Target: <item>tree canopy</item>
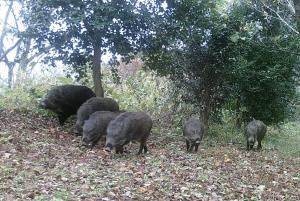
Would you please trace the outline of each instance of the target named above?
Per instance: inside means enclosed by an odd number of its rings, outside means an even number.
[[[144,16],[140,13],[145,10],[145,6],[141,3],[125,0],[98,1],[88,0],[72,0],[60,1],[46,0],[28,1],[24,1],[27,9],[24,12],[25,18],[25,22],[29,28],[25,35],[30,36],[36,39],[37,48],[42,49],[50,43],[54,48],[49,53],[45,60],[55,65],[55,60],[61,60],[65,64],[72,65],[76,71],[81,75],[87,71],[85,67],[87,63],[92,63],[94,85],[97,96],[104,96],[101,80],[101,56],[108,52],[114,55],[112,59],[116,59],[117,54],[128,57],[136,52],[137,40],[142,37],[141,33],[147,26],[144,21]]]
[[[251,117],[261,119],[269,123],[276,123],[283,120],[288,114],[287,112],[294,99],[299,72],[298,57],[299,37],[289,29],[285,25],[280,19],[272,17],[272,12],[266,14],[257,8],[258,4],[250,5],[248,1],[224,5],[224,1],[183,1],[175,1],[162,18],[161,23],[155,30],[155,35],[152,39],[151,44],[145,50],[144,54],[147,66],[163,75],[168,75],[183,92],[183,100],[197,104],[200,108],[200,113],[204,122],[208,121],[210,113],[214,112],[229,101],[238,100],[238,104],[233,106],[234,110],[242,112],[243,120],[247,120]],[[240,111],[240,107],[244,107],[245,111]]]
[[[287,6],[281,0],[275,1],[258,1],[254,0],[238,1],[229,1],[223,0],[213,1],[205,0],[201,1],[193,0],[165,1],[116,1],[69,0],[63,1],[39,0],[33,1],[25,0],[24,21],[28,28],[22,36],[35,38],[36,48],[43,50],[50,45],[51,49],[44,60],[55,65],[55,61],[60,60],[65,64],[73,66],[74,70],[81,76],[85,76],[87,66],[92,66],[93,78],[96,93],[99,97],[104,95],[101,79],[101,56],[108,52],[113,55],[111,63],[117,64],[117,54],[129,59],[139,52],[147,67],[169,77],[177,87],[183,100],[199,106],[199,112],[206,126],[211,114],[229,106],[241,120],[246,121],[253,117],[263,120],[268,123],[276,123],[285,119],[289,114],[294,102],[299,79],[299,33],[296,29],[296,9],[290,0]]]

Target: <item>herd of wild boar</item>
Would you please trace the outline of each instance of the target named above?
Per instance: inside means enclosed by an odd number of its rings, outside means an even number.
[[[111,98],[104,98],[96,97],[95,93],[89,88],[85,86],[73,85],[63,85],[52,88],[41,102],[40,107],[51,110],[58,115],[59,122],[62,126],[68,117],[76,114],[77,118],[75,127],[79,135],[82,135],[82,144],[88,147],[92,148],[102,137],[106,136],[105,151],[111,151],[115,148],[116,153],[123,153],[123,146],[132,141],[136,141],[140,142],[140,146],[138,154],[145,153],[148,151],[146,143],[152,128],[152,120],[150,116],[144,112],[127,112],[120,109],[118,103]],[[199,119],[191,118],[185,122],[183,129],[183,133],[186,143],[187,151],[197,151],[204,134],[204,125]],[[268,127],[261,121],[253,119],[246,127],[245,131],[245,135],[247,143],[247,150],[252,149],[256,141],[258,142],[257,149],[261,149],[262,147],[261,142],[264,137]]]

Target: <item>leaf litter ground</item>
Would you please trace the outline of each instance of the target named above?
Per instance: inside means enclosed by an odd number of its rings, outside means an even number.
[[[34,114],[27,114],[16,112],[0,111],[0,200],[152,200],[300,200],[300,158],[284,156],[274,149],[265,149],[259,152],[255,151],[247,152],[244,145],[226,145],[220,144],[210,145],[204,140],[197,154],[185,152],[185,145],[181,136],[173,138],[153,133],[148,143],[150,153],[137,157],[138,144],[132,144],[128,146],[129,154],[119,155],[106,153],[103,149],[104,142],[101,142],[92,150],[81,147],[80,138],[72,134],[72,122],[63,127],[59,127],[55,119]]]

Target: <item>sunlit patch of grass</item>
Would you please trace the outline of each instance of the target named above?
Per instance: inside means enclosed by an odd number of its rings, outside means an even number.
[[[58,201],[63,200],[68,200],[68,196],[69,198],[67,190],[61,190],[54,193],[54,198],[52,200]]]
[[[198,160],[200,161],[202,158],[201,152],[201,148],[199,148],[197,152],[190,152],[184,151],[186,152],[182,154],[184,154],[187,155],[185,156],[187,160],[197,161]]]
[[[211,124],[207,133],[206,139],[207,141],[206,143],[211,146],[215,146],[217,144],[240,144],[244,142],[244,134],[242,129],[237,129],[234,125],[230,124]]]
[[[48,199],[43,195],[37,195],[39,196],[35,196],[34,200],[37,201],[43,201]]]
[[[159,167],[162,163],[162,161],[160,157],[148,157],[147,162],[147,164],[151,165],[153,167]]]
[[[263,148],[270,149],[277,149],[280,153],[298,157],[300,156],[300,150],[299,146],[300,142],[300,122],[289,122],[284,124],[279,128],[271,126],[269,127],[265,137],[262,143]],[[207,135],[202,144],[209,146],[217,146],[220,144],[239,144],[239,146],[245,146],[246,142],[244,135],[244,130],[242,129],[238,130],[232,125],[216,124],[211,125]]]
[[[208,180],[209,179],[208,175],[205,175],[201,174],[199,175],[198,176],[197,181],[200,182],[204,182]]]
[[[289,155],[291,156],[300,157],[300,147],[299,149],[300,141],[300,123],[298,122],[289,122],[279,127],[281,128],[275,128],[273,127],[269,128],[265,140],[268,148],[278,150],[280,153]]]
[[[17,171],[17,169],[15,168],[3,166],[0,166],[0,178],[4,179],[5,178],[9,178],[15,175]],[[1,185],[0,188],[2,188]]]
[[[9,131],[7,131],[3,130],[5,131],[0,131],[0,144],[5,144],[9,142],[13,139],[13,137]]]

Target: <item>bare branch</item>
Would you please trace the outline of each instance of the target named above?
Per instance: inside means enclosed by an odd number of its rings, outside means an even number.
[[[19,30],[18,17],[17,19],[14,9],[12,9],[12,13],[15,23],[16,28],[19,32]]]
[[[291,12],[291,13],[295,14],[295,10],[293,0],[286,0],[287,6]]]
[[[24,70],[25,70],[29,63],[33,61],[35,59],[41,56],[50,50],[51,48],[50,46],[45,48],[44,51],[40,51],[35,53],[35,54],[32,55],[28,58],[30,51],[29,52],[30,48],[30,44],[32,43],[27,43],[27,46],[25,52],[24,52],[19,60],[16,60],[16,62],[19,62],[20,68]]]
[[[277,17],[270,15],[270,17],[274,18],[284,23],[288,28],[294,32],[294,33],[299,34],[299,31],[298,31],[294,28],[282,17],[281,16],[278,12],[267,5],[263,2],[261,0],[261,4],[262,3],[264,8],[269,10],[277,16]],[[261,13],[265,13],[263,12],[265,11],[259,10],[258,9],[254,7],[255,10]],[[252,7],[253,6],[248,3],[249,4],[247,5]]]
[[[273,9],[269,6],[267,5],[263,2],[262,1],[263,6],[271,11],[279,18],[276,19],[278,19],[282,22],[290,29],[294,32],[298,34],[300,33],[295,29],[287,22],[283,19],[277,11]]]
[[[293,0],[295,12],[295,16],[297,23],[297,27],[300,32],[300,0]]]
[[[8,21],[8,18],[13,6],[13,1],[11,1],[7,10],[4,20],[3,24],[2,33],[0,37],[0,53],[3,52],[3,41],[6,34],[6,30]]]
[[[1,61],[6,57],[7,57],[8,54],[20,44],[22,40],[20,38],[14,45],[6,50],[7,51],[2,50],[3,54],[1,55],[0,60]]]

